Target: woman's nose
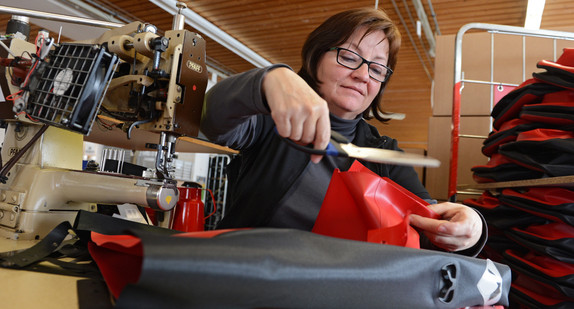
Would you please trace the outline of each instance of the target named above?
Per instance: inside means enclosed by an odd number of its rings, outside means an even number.
[[[354,77],[366,82],[370,80],[368,64],[367,63],[363,63],[362,65],[353,72]]]

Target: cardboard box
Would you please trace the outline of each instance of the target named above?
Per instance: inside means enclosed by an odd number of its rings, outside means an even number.
[[[446,35],[437,37],[435,65],[435,71],[433,95],[433,116],[447,116],[452,114],[452,108],[454,84],[455,35]],[[462,70],[464,73],[464,79],[473,80],[490,80],[490,57],[491,45],[490,34],[486,33],[470,33],[463,36],[462,53]],[[470,83],[465,83],[461,93],[461,115],[490,115],[491,108],[489,104],[490,92],[490,85]]]
[[[461,98],[460,115],[469,116],[488,116],[499,98],[514,87],[496,85],[496,83],[511,84],[517,85],[528,79],[532,78],[532,72],[545,71],[536,67],[537,62],[544,59],[553,61],[561,56],[564,47],[574,47],[574,42],[570,40],[555,39],[495,33],[482,32],[465,33],[462,40],[462,52],[461,56],[463,79],[477,81],[483,83],[465,82],[461,91]],[[455,35],[437,36],[436,43],[435,74],[434,78],[432,102],[433,108],[433,116],[447,116],[452,114],[454,83]]]
[[[426,181],[425,185],[430,194],[434,199],[441,200],[448,200],[448,193],[449,175],[451,155],[451,138],[452,118],[449,116],[437,116],[429,118],[428,155],[441,161],[441,166],[437,168],[426,168]],[[476,165],[486,164],[488,161],[488,157],[484,156],[481,151],[484,139],[468,138],[461,137],[459,145],[458,167],[457,171],[458,185],[475,183],[472,177],[471,168]],[[487,116],[461,116],[460,134],[483,136],[487,136],[491,129],[491,117]]]

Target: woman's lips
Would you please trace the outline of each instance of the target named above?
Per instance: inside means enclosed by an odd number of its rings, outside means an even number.
[[[357,92],[361,95],[363,96],[364,95],[364,91],[360,88],[352,86],[343,86],[343,88],[349,89]]]

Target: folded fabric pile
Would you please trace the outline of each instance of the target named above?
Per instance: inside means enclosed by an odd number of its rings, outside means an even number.
[[[510,296],[512,302],[520,307],[537,308],[574,308],[574,187],[567,183],[560,186],[508,188],[486,191],[478,198],[465,200],[464,204],[474,207],[485,216],[489,226],[489,241],[480,255],[509,265],[514,273]],[[537,67],[547,71],[533,74],[533,78],[526,81],[502,98],[492,110],[493,130],[485,141],[481,152],[490,158],[488,164],[472,167],[473,177],[479,183],[510,181],[574,175],[574,49],[566,49],[556,62],[544,60],[538,62]]]

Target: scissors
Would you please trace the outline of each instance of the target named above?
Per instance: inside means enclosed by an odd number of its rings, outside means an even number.
[[[332,130],[330,141],[325,150],[314,149],[310,146],[300,145],[289,139],[283,138],[289,145],[299,150],[310,154],[336,156],[339,157],[349,157],[372,162],[399,165],[438,167],[440,166],[440,161],[436,159],[422,155],[406,153],[400,151],[384,149],[364,147],[360,147],[350,143],[348,139],[339,133]]]

